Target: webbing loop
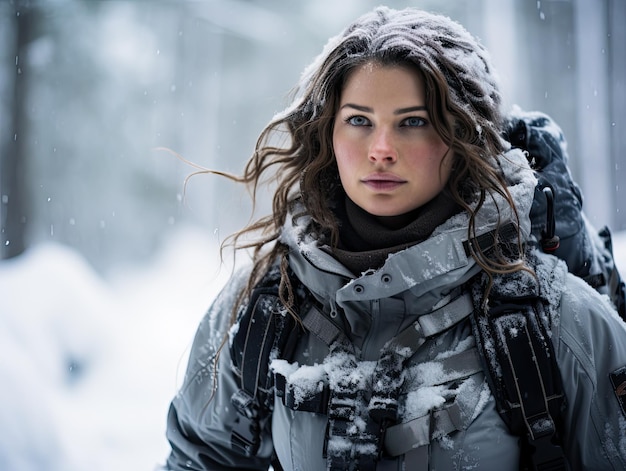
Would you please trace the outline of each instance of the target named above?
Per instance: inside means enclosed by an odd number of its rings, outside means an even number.
[[[430,413],[407,422],[391,426],[387,428],[385,436],[384,445],[385,451],[391,456],[398,456],[403,455],[412,450],[429,444],[434,433],[445,435],[462,428],[463,424],[461,417],[461,411],[459,406],[456,402],[445,408]]]

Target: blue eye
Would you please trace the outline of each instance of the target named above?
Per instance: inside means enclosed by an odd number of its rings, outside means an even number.
[[[428,123],[427,122],[424,118],[418,117],[410,117],[406,119],[405,119],[403,123],[403,125],[410,127],[419,127],[424,126]]]
[[[355,126],[366,126],[370,124],[369,120],[363,116],[357,115],[356,116],[352,116],[347,118],[345,121],[349,124]]]

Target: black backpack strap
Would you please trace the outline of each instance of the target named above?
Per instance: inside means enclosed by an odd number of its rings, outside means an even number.
[[[231,338],[231,355],[233,366],[240,379],[240,388],[231,396],[231,401],[238,413],[238,418],[233,427],[231,438],[231,447],[249,456],[254,455],[258,452],[263,424],[269,415],[272,405],[273,377],[269,367],[271,360],[291,350],[296,342],[300,332],[299,325],[280,300],[279,295],[280,272],[273,268],[253,290],[248,301],[237,319],[238,328]]]
[[[561,380],[554,349],[545,323],[546,315],[543,302],[539,297],[527,297],[490,300],[493,305],[485,309],[477,309],[472,318],[474,334],[485,366],[485,370],[499,413],[513,434],[520,436],[521,448],[520,470],[567,470],[568,466],[561,444],[561,416],[565,403]]]
[[[606,226],[599,231],[598,235],[606,250],[604,267],[605,273],[603,278],[606,278],[604,285],[608,292],[606,293],[610,298],[614,304],[618,313],[622,319],[626,321],[626,286],[614,262],[612,240],[610,229]],[[602,293],[602,289],[595,288]]]

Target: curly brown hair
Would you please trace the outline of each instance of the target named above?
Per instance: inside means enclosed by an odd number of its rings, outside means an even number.
[[[448,18],[412,9],[398,11],[380,7],[358,19],[340,34],[329,41],[321,55],[308,67],[295,90],[292,105],[271,121],[261,133],[254,152],[241,175],[228,177],[250,186],[253,202],[261,184],[275,184],[271,214],[255,221],[230,236],[224,243],[237,249],[252,250],[253,267],[246,290],[241,293],[242,300],[273,263],[279,262],[282,270],[281,294],[287,305],[291,305],[292,293],[287,274],[287,249],[278,240],[287,217],[299,217],[290,212],[294,200],[301,199],[308,214],[315,223],[315,230],[332,248],[338,241],[337,222],[330,208],[332,196],[331,186],[337,184],[338,174],[332,143],[333,125],[343,87],[351,72],[365,63],[375,63],[384,66],[409,66],[423,76],[427,109],[434,128],[454,154],[453,169],[445,190],[469,215],[468,238],[475,237],[475,215],[490,194],[500,194],[515,212],[515,205],[498,168],[497,158],[505,149],[500,134],[502,123],[498,86],[486,50],[462,26]],[[499,254],[487,254],[473,246],[473,256],[488,274],[521,270],[521,261],[514,262]],[[242,242],[251,237],[253,242]]]

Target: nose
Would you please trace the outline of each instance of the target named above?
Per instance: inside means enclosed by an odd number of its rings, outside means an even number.
[[[390,131],[386,129],[378,129],[373,133],[369,151],[369,160],[374,163],[391,163],[396,161],[398,156],[394,141]]]

